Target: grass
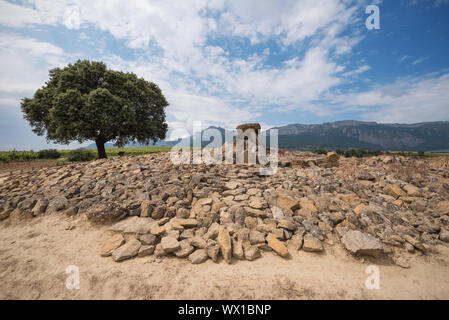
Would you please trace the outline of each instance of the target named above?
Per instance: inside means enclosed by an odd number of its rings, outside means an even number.
[[[130,147],[126,148],[107,148],[106,151],[108,157],[118,157],[120,152],[124,152],[124,156],[131,156],[164,152],[169,152],[171,148],[169,147]],[[28,151],[18,151],[15,150],[11,151],[0,151],[0,162],[22,162],[43,159],[54,159],[52,158],[42,158],[42,153],[36,152],[32,150]],[[58,160],[65,162],[69,155],[72,150],[58,150],[62,157]],[[97,155],[96,149],[90,149],[91,152]]]
[[[125,152],[124,156],[133,156],[137,155],[150,154],[164,152],[169,152],[171,149],[171,147],[130,147],[126,148],[110,148],[106,149],[106,151],[107,155],[112,157],[120,155],[119,154],[119,152]]]
[[[375,156],[382,155],[396,155],[401,156],[418,158],[429,157],[449,157],[449,153],[439,153],[419,151],[386,151],[374,150],[352,149],[346,150],[335,150],[340,155],[346,157],[358,157],[358,158]],[[334,150],[317,149],[312,152],[319,154],[327,154],[327,152]]]

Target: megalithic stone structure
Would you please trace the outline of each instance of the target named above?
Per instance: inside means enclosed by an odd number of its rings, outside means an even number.
[[[258,157],[257,159],[258,149],[258,138],[259,132],[261,128],[260,124],[256,123],[249,123],[237,126],[237,133],[234,145],[236,148],[236,160],[238,162],[239,156],[243,158],[243,163],[247,164],[249,163],[254,164],[258,163]],[[243,148],[241,147],[238,146],[243,146]]]

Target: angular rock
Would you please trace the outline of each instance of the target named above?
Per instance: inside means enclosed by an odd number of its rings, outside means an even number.
[[[252,261],[256,259],[261,257],[261,254],[259,250],[256,246],[251,246],[249,247],[244,249],[244,258],[249,261]]]
[[[232,253],[233,257],[239,260],[243,260],[244,259],[244,255],[243,248],[241,241],[235,240],[237,239],[232,239]]]
[[[0,212],[0,221],[7,219],[10,216],[11,210],[5,209],[4,210]]]
[[[37,216],[44,213],[46,210],[48,206],[49,201],[46,199],[39,199],[36,204],[32,210],[33,215],[36,216]]]
[[[68,204],[67,198],[63,196],[58,196],[51,200],[50,200],[47,208],[47,212],[50,213],[60,211],[66,208]]]
[[[193,246],[191,246],[187,240],[184,240],[180,241],[180,248],[174,253],[176,257],[180,258],[184,258],[190,255],[195,249]]]
[[[283,219],[278,222],[278,227],[281,228],[291,231],[295,231],[297,229],[296,225],[292,222],[288,220],[284,219]]]
[[[249,240],[252,245],[261,243],[265,243],[265,234],[262,233],[257,231],[250,231],[249,238]]]
[[[229,233],[229,229],[223,228],[219,231],[219,233],[217,237],[217,242],[220,248],[221,253],[226,263],[230,264],[232,259],[232,249],[231,238]]]
[[[441,229],[439,236],[439,238],[440,240],[445,242],[449,242],[449,230]]]
[[[168,236],[161,238],[161,245],[163,250],[167,253],[171,253],[176,251],[180,248],[180,244],[178,240],[173,237]]]
[[[327,162],[329,162],[333,163],[338,162],[338,161],[340,157],[336,152],[328,152],[327,155]]]
[[[151,229],[154,225],[152,219],[148,218],[141,218],[137,216],[133,216],[116,223],[109,228],[110,231],[125,233],[138,234],[144,234],[149,233]]]
[[[406,193],[396,184],[389,184],[391,185],[387,185],[383,190],[385,193],[395,198],[404,197],[406,196]]]
[[[136,239],[131,239],[131,240],[125,243],[125,244],[118,248],[113,251],[112,255],[113,259],[117,262],[121,261],[135,257],[138,253],[141,246],[141,243]]]
[[[156,245],[157,241],[157,237],[151,234],[144,234],[139,237],[139,239],[143,245]]]
[[[421,196],[421,190],[415,186],[410,184],[408,184],[404,186],[404,190],[406,191],[407,195],[413,197],[417,197]]]
[[[295,251],[300,251],[303,245],[303,237],[300,235],[293,235],[291,239],[288,242],[288,246],[292,248]]]
[[[153,208],[151,204],[152,202],[149,200],[143,200],[141,204],[141,209],[140,216],[143,217],[150,217],[152,212]]]
[[[287,247],[284,244],[284,243],[277,239],[275,235],[271,233],[266,238],[269,246],[279,255],[284,258],[288,257],[289,255]]]
[[[142,245],[140,248],[138,253],[138,257],[143,257],[148,256],[153,254],[155,250],[155,246],[153,245]]]
[[[208,259],[208,255],[205,249],[199,249],[190,254],[188,258],[191,263],[194,264],[199,264],[203,263]]]
[[[264,205],[264,202],[262,198],[254,196],[253,195],[250,199],[249,204],[250,207],[254,209],[262,209]]]
[[[412,245],[417,249],[423,252],[424,252],[428,251],[426,249],[420,241],[414,238],[409,235],[404,235],[403,237],[405,241],[406,241]]]
[[[268,217],[268,213],[266,211],[252,208],[248,207],[246,207],[244,208],[247,213],[253,217],[260,218],[264,218]]]
[[[189,239],[190,246],[191,245],[197,248],[202,249],[206,248],[207,243],[206,242],[203,238],[199,236],[196,236]]]
[[[298,201],[290,195],[282,193],[279,193],[277,196],[276,206],[282,209],[283,213],[285,214],[292,215],[293,211],[298,205]]]
[[[234,190],[241,184],[237,182],[229,181],[231,182],[227,182],[224,187],[226,191],[227,190]]]
[[[322,245],[321,241],[317,239],[311,235],[306,235],[303,240],[302,250],[308,252],[321,252],[324,250]]]
[[[354,254],[368,255],[376,257],[380,257],[383,253],[383,246],[381,242],[376,238],[368,234],[359,231],[353,230],[349,230],[342,236],[341,241],[342,243],[348,251]]]
[[[449,201],[442,201],[437,204],[436,209],[437,212],[440,216],[449,215]]]
[[[272,208],[271,206],[271,211],[274,219],[279,220],[284,218],[285,217],[283,212],[281,208],[274,206]]]
[[[220,252],[220,248],[216,242],[212,240],[208,240],[207,243],[206,250],[208,255],[211,259],[213,262],[217,262],[219,253]]]
[[[154,252],[154,256],[158,258],[160,258],[167,255],[167,254],[162,247],[161,243],[160,243],[156,245]],[[192,246],[192,250],[193,252],[193,248]]]
[[[120,234],[117,234],[113,236],[104,241],[100,254],[100,255],[104,257],[109,256],[113,253],[113,251],[125,243],[125,241],[124,237]]]

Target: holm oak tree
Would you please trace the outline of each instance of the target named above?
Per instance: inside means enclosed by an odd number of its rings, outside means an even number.
[[[133,141],[146,144],[166,138],[167,126],[165,119],[165,108],[168,104],[159,87],[155,84],[138,77],[134,74],[121,72],[108,69],[104,63],[78,60],[75,64],[70,64],[63,68],[56,68],[49,71],[50,78],[42,88],[37,90],[32,99],[24,98],[21,103],[21,108],[24,114],[24,118],[29,122],[35,133],[41,136],[46,135],[47,141],[52,141],[56,143],[68,144],[72,141],[83,142],[89,140],[95,141],[99,158],[106,158],[105,143],[112,140],[119,147]]]

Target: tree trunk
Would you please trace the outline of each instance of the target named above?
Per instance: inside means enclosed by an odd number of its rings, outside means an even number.
[[[106,159],[107,157],[105,149],[105,141],[101,139],[98,139],[94,142],[96,142],[97,152],[98,150],[98,155],[99,159]]]

